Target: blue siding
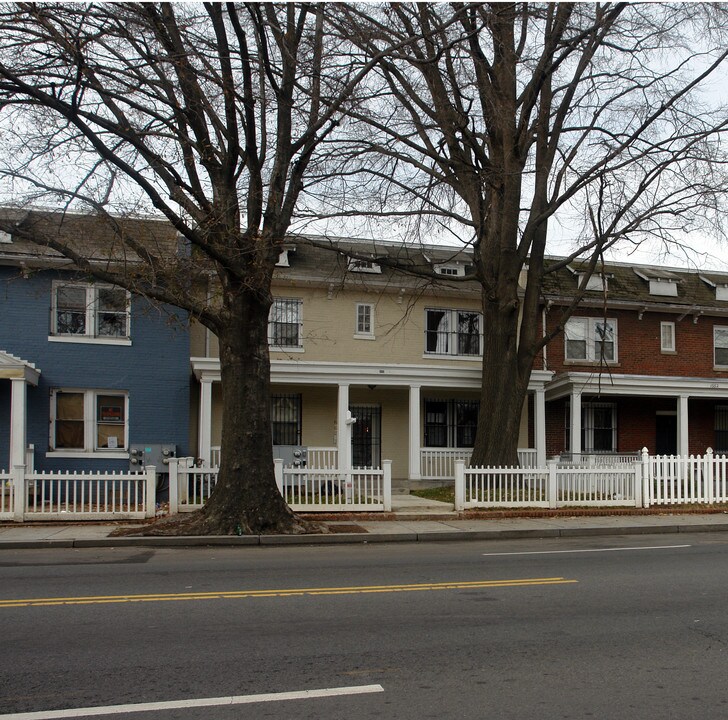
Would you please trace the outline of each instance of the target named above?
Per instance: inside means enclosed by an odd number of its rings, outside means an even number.
[[[50,391],[56,388],[123,390],[129,394],[129,443],[175,443],[180,454],[188,454],[189,396],[190,391],[189,332],[186,313],[170,307],[158,308],[142,298],[134,297],[132,301],[130,333],[132,346],[85,343],[49,342],[49,336],[52,283],[54,279],[73,279],[70,275],[52,271],[35,272],[23,278],[16,268],[0,267],[0,349],[34,364],[41,372],[38,388],[28,387],[28,443],[35,444],[37,469],[120,470],[128,468],[128,460],[86,459],[46,457],[49,443]],[[0,381],[0,469],[8,464],[10,393],[9,381]]]

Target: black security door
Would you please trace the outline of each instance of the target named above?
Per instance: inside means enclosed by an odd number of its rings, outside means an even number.
[[[356,421],[352,427],[352,467],[370,467],[379,468],[381,463],[381,407],[377,405],[352,405],[350,409],[352,416]]]

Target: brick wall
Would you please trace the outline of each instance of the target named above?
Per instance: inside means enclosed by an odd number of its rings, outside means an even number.
[[[728,378],[728,369],[718,371],[714,367],[713,342],[713,326],[728,326],[728,318],[713,318],[702,315],[695,324],[690,315],[678,322],[676,314],[645,312],[640,321],[637,311],[615,311],[609,310],[606,317],[617,319],[617,362],[610,365],[615,373],[664,376]],[[564,335],[560,334],[547,346],[547,368],[556,372],[589,370],[594,368],[596,364],[580,361],[564,361],[565,349]],[[660,322],[675,322],[676,353],[662,353],[660,347]],[[598,308],[592,310],[581,309],[575,313],[575,317],[603,318],[603,314]],[[546,324],[550,332],[558,322],[559,308],[552,308],[548,314]]]

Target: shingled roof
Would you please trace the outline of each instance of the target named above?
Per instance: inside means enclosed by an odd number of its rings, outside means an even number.
[[[607,278],[607,301],[611,304],[639,304],[647,306],[660,305],[667,307],[688,309],[694,307],[719,309],[728,311],[728,301],[716,297],[716,286],[728,285],[728,269],[725,273],[673,268],[667,268],[651,265],[639,265],[619,263],[606,263],[597,270]],[[585,267],[585,263],[573,263],[545,276],[543,296],[546,301],[565,302],[572,298],[576,292],[580,278],[579,274]],[[673,296],[650,294],[650,280],[668,281],[677,285],[677,294]],[[585,293],[584,304],[602,303],[604,299],[603,290],[590,290]],[[547,264],[556,264],[558,259],[552,259]]]
[[[126,238],[134,239],[156,254],[164,256],[177,254],[177,232],[166,220],[141,218],[101,216],[32,209],[0,208],[0,263],[22,263],[30,265],[52,265],[66,262],[64,256],[50,246],[50,241],[58,241],[82,254],[93,262],[101,263],[138,262],[138,258],[125,243]]]

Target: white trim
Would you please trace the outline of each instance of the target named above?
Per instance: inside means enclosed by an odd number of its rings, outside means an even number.
[[[92,451],[48,450],[45,454],[45,458],[59,458],[82,459],[115,459],[128,460],[129,454],[127,449],[123,448],[118,451],[114,452],[106,450],[102,451]]]
[[[336,385],[342,382],[352,385],[408,386],[416,384],[424,388],[480,389],[482,382],[482,363],[476,363],[471,366],[424,364],[378,364],[292,360],[272,360],[271,365],[271,382],[275,384]],[[190,362],[196,379],[208,378],[218,383],[221,379],[219,358],[193,357]],[[533,391],[546,385],[554,376],[553,371],[533,370],[530,376],[528,390]]]
[[[48,342],[80,344],[107,345],[120,346],[132,346],[132,339],[121,337],[117,338],[107,337],[96,337],[81,335],[48,335]]]
[[[546,387],[546,400],[550,401],[569,396],[573,387],[586,394],[664,397],[674,397],[684,394],[690,397],[728,398],[728,378],[691,378],[666,376],[627,375],[614,373],[604,374],[589,372],[568,372],[555,377]]]

